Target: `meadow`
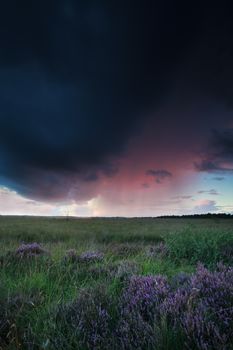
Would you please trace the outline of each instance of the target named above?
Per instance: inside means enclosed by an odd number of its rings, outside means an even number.
[[[214,218],[207,219],[141,218],[128,219],[120,218],[79,218],[2,217],[0,223],[0,349],[40,349],[63,350],[76,349],[111,350],[156,349],[178,350],[185,349],[233,349],[233,220]]]

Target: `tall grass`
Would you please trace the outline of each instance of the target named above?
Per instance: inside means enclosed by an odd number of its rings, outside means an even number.
[[[178,263],[182,261],[188,261],[192,264],[195,264],[200,261],[210,266],[216,265],[217,262],[222,261],[226,263],[232,263],[233,254],[233,237],[231,229],[215,229],[205,228],[202,230],[196,230],[191,227],[180,231],[170,234],[166,236],[165,241],[168,247],[170,254],[171,258]]]

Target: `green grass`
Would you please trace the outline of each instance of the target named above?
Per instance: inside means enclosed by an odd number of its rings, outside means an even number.
[[[94,288],[103,283],[111,295],[116,295],[121,291],[122,281],[116,278],[107,276],[104,272],[97,276],[93,275],[92,266],[107,269],[122,261],[133,261],[138,267],[139,273],[143,275],[158,274],[163,274],[170,278],[180,272],[193,273],[199,261],[212,268],[221,260],[228,264],[232,264],[232,253],[229,247],[233,247],[233,221],[229,219],[119,219],[86,219],[7,217],[0,217],[0,253],[3,262],[0,271],[0,301],[9,300],[17,296],[23,299],[22,306],[14,313],[11,343],[3,348],[8,349],[50,349],[52,344],[48,342],[54,331],[54,313],[58,305],[72,302],[83,288]],[[52,254],[48,258],[44,257],[20,261],[8,256],[8,252],[13,252],[23,242],[38,242]],[[65,264],[63,259],[66,251],[73,248],[79,253],[91,250],[103,251],[104,255],[104,261],[89,265]],[[157,245],[160,241],[168,246],[168,255],[151,257],[147,256],[148,246]],[[164,349],[170,347],[165,343],[171,341],[164,339]],[[25,339],[29,339],[34,345],[28,345]]]

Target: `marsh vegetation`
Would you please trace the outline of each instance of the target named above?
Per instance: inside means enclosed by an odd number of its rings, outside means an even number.
[[[150,218],[136,219],[103,219],[99,218],[87,219],[57,218],[1,217],[0,222],[0,349],[49,349],[54,350],[85,349],[114,349],[118,350],[149,349],[233,349],[233,220],[216,218],[204,219],[154,219]]]

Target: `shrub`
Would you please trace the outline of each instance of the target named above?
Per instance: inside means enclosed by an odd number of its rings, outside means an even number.
[[[90,290],[83,290],[75,301],[68,305],[61,306],[56,317],[56,329],[57,333],[53,340],[56,344],[56,348],[64,349],[68,348],[93,349],[120,349],[124,350],[165,348],[168,349],[175,348],[179,349],[220,350],[230,349],[233,343],[233,269],[219,263],[217,271],[211,272],[199,264],[196,273],[191,276],[181,273],[174,277],[170,283],[162,276],[131,276],[120,292],[117,300],[107,295],[105,288],[100,286]]]
[[[172,278],[170,283],[172,288],[175,289],[179,288],[180,287],[188,286],[190,282],[191,278],[190,274],[188,274],[184,272],[180,272]]]
[[[59,307],[56,317],[56,337],[51,341],[60,349],[66,349],[67,344],[71,346],[70,342],[72,338],[72,345],[74,348],[87,349],[110,349],[112,340],[111,336],[112,334],[112,329],[111,327],[112,319],[110,311],[111,301],[107,295],[104,286],[98,286],[98,288],[87,290],[81,290],[80,294],[76,300],[68,305],[64,305]]]
[[[118,337],[125,339],[125,342],[129,344],[126,348],[145,349],[156,347],[159,348],[170,333],[174,339],[182,339],[182,348],[206,350],[211,349],[220,350],[229,349],[233,342],[233,269],[225,267],[224,265],[218,265],[218,270],[214,272],[209,271],[201,265],[199,265],[196,273],[191,276],[182,273],[174,277],[169,285],[166,279],[162,276],[132,277],[128,286],[123,293],[120,305],[120,319],[118,329]],[[166,324],[165,333],[162,334],[164,327],[164,323]],[[137,338],[137,334],[142,334],[142,337]],[[138,330],[141,324],[141,331]]]
[[[141,349],[149,350],[156,349],[157,341],[157,335],[152,327],[149,323],[144,321],[142,317],[137,312],[132,314],[126,314],[120,318],[116,329],[115,342],[115,349],[128,350],[143,350]]]
[[[82,253],[78,258],[79,262],[86,263],[92,263],[102,261],[104,257],[103,253],[94,251],[89,251]]]
[[[125,289],[122,296],[121,305],[121,314],[137,313],[146,321],[153,321],[156,315],[156,311],[161,302],[169,292],[169,286],[166,278],[162,276],[158,275],[159,276],[133,276],[130,280],[128,285]]]
[[[159,276],[133,276],[124,291],[119,304],[119,314],[120,316],[116,332],[119,345],[119,349],[131,350],[136,349],[154,349],[157,343],[157,333],[155,332],[154,323],[156,316],[158,307],[163,298],[167,295],[169,288],[166,278]]]
[[[15,252],[15,256],[22,258],[28,258],[35,257],[47,254],[49,253],[43,249],[40,244],[39,244],[35,242],[34,243],[30,243],[26,244],[24,243],[19,246],[16,250]]]
[[[161,315],[166,315],[167,320],[175,331],[182,330],[186,340],[185,343],[187,349],[196,348],[201,350],[212,349],[228,349],[233,343],[233,269],[219,264],[219,271],[210,272],[200,264],[196,273],[190,278],[190,283],[186,284],[170,294],[161,305]]]

